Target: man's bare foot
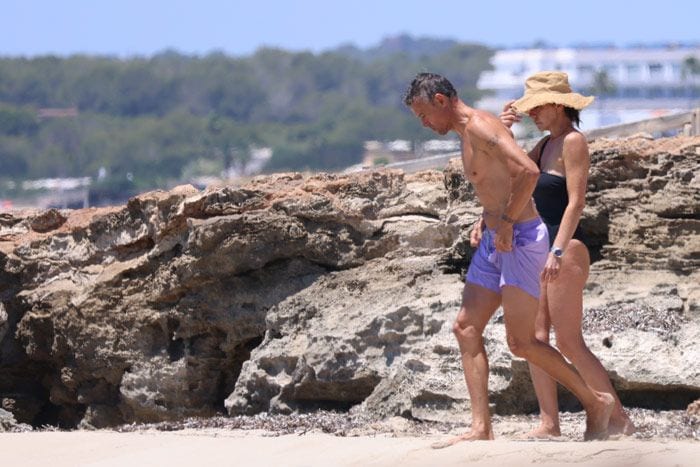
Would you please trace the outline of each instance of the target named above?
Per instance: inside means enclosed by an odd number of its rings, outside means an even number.
[[[616,412],[610,419],[608,430],[609,434],[613,436],[619,435],[626,436],[630,436],[636,432],[636,428],[632,421],[626,413],[623,410],[619,416]]]
[[[612,395],[605,393],[598,393],[598,403],[593,407],[586,407],[587,416],[586,423],[586,430],[583,437],[585,441],[606,439],[608,436],[608,428],[611,415],[615,406],[615,401]]]
[[[446,440],[436,442],[431,444],[432,449],[441,449],[446,448],[463,441],[491,440],[495,439],[492,432],[484,433],[486,432],[480,432],[472,431],[463,435]]]
[[[527,433],[521,435],[517,437],[517,439],[526,440],[544,440],[556,438],[561,436],[561,433],[559,427],[549,427],[542,425],[534,429]]]

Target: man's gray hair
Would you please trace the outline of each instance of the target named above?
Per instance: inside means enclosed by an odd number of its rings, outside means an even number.
[[[434,98],[435,94],[439,93],[444,95],[450,99],[457,96],[457,92],[450,81],[441,75],[433,73],[420,73],[414,78],[405,94],[403,99],[406,106],[411,106],[416,99],[423,98],[430,102]]]

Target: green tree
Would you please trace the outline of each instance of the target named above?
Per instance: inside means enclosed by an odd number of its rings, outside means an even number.
[[[24,135],[28,137],[32,136],[38,129],[38,123],[36,111],[32,109],[22,108],[9,105],[4,105],[0,103],[0,135]]]
[[[209,119],[206,126],[205,149],[205,154],[209,157],[220,161],[224,170],[227,171],[231,168],[235,169],[237,173],[244,173],[251,159],[250,152],[250,147],[260,142],[254,131],[241,125],[230,119],[214,114]]]
[[[205,56],[191,56],[169,50],[147,58],[121,58],[78,55],[68,57],[0,58],[0,175],[19,179],[64,176],[95,176],[102,168],[106,174],[99,181],[106,194],[170,186],[186,174],[210,172],[218,167],[246,170],[252,146],[266,146],[275,149],[267,170],[334,170],[357,163],[361,158],[365,139],[428,139],[434,136],[422,127],[401,102],[404,89],[418,71],[435,71],[449,77],[465,100],[474,101],[481,95],[475,86],[480,72],[488,68],[491,50],[480,45],[398,36],[367,50],[345,47],[319,54],[264,48],[247,57],[232,57],[216,51]],[[78,117],[37,120],[36,108],[77,106]]]
[[[693,56],[688,56],[683,60],[682,69],[682,78],[686,79],[700,75],[700,61],[697,57]]]
[[[597,70],[594,74],[590,88],[590,92],[595,95],[602,99],[614,93],[617,87],[614,81],[610,77],[606,70]]]

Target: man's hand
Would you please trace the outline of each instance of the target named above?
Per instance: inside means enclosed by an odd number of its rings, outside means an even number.
[[[483,231],[483,218],[480,218],[472,227],[470,234],[470,245],[475,248],[478,247],[482,237]]]
[[[516,122],[521,122],[522,118],[511,105],[515,102],[515,100],[511,100],[504,105],[502,113],[499,116],[499,118],[504,125],[509,128]]]
[[[513,230],[513,226],[510,222],[501,221],[496,231],[494,243],[497,251],[502,252],[508,252],[512,250]]]
[[[556,257],[553,253],[549,253],[545,266],[541,274],[541,280],[544,282],[551,282],[557,279],[559,275],[560,270],[561,266],[561,258]]]

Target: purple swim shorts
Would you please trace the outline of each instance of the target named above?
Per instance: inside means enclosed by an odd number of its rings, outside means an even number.
[[[481,286],[500,294],[503,286],[516,286],[537,299],[540,294],[540,275],[545,265],[549,249],[548,229],[539,217],[525,222],[514,224],[513,229],[513,243],[511,252],[497,252],[494,244],[495,231],[488,229],[484,229],[481,241],[477,250],[473,256],[466,277],[467,282]]]

